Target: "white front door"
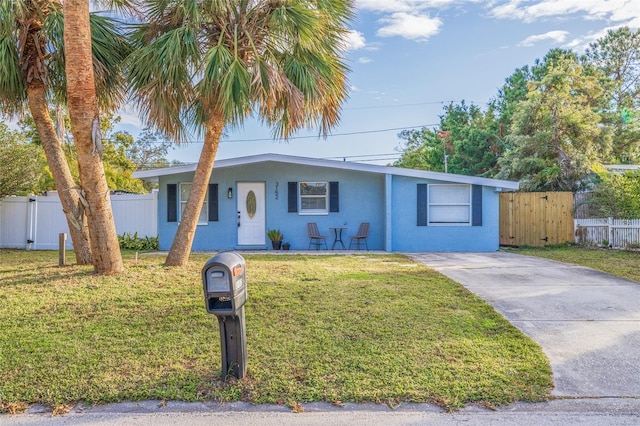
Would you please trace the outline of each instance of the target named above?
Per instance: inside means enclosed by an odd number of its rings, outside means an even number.
[[[238,245],[264,245],[266,240],[265,207],[265,182],[248,182],[246,183],[238,183],[237,190],[238,230]]]

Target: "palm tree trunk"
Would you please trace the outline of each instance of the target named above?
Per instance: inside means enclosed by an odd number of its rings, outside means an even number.
[[[64,213],[66,217],[70,235],[74,248],[77,264],[82,265],[92,264],[91,251],[87,224],[84,218],[84,208],[82,204],[67,162],[56,133],[55,128],[50,116],[45,94],[45,87],[41,80],[34,79],[27,89],[30,110],[38,131],[49,167],[53,176]]]
[[[212,113],[205,127],[205,136],[203,146],[193,179],[190,194],[184,211],[180,218],[180,222],[165,263],[166,266],[187,266],[200,212],[206,195],[207,190],[224,125],[223,115],[219,113]]]
[[[81,185],[88,206],[86,210],[89,229],[94,269],[98,274],[115,274],[123,272],[124,268],[112,213],[110,196],[100,155],[100,145],[93,133],[93,127],[99,123],[93,68],[89,16],[89,0],[65,0],[64,5],[64,35],[68,106],[71,122],[71,127],[77,151]]]

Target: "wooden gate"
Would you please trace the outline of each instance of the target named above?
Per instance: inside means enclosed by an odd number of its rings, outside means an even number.
[[[500,245],[521,246],[521,245],[536,246],[559,244],[574,241],[573,196],[572,192],[519,192],[515,193],[500,193]]]

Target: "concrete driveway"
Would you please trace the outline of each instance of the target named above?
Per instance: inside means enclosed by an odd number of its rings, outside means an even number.
[[[552,395],[572,397],[640,397],[640,283],[616,277],[587,268],[538,258],[503,252],[486,253],[438,253],[408,254],[413,258],[458,282],[488,302],[508,320],[540,345],[550,360],[554,374],[555,388]]]

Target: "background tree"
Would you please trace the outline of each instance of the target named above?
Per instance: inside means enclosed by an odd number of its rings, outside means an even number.
[[[105,177],[109,190],[117,190],[135,193],[143,193],[147,192],[141,180],[137,179],[133,177],[133,172],[137,170],[136,164],[129,156],[128,150],[137,143],[133,136],[125,132],[115,131],[114,128],[120,120],[120,117],[109,114],[102,114],[100,122],[102,135],[104,135],[102,142],[103,147],[102,156],[102,162],[105,173]]]
[[[40,148],[24,140],[19,132],[10,130],[6,124],[0,122],[0,200],[5,197],[11,195],[25,195],[31,193],[37,193],[40,179],[43,172],[44,164],[42,157],[42,152]]]
[[[608,172],[603,170],[598,173],[598,179],[588,199],[592,211],[596,210],[596,217],[623,219],[636,219],[640,217],[640,171],[620,173],[616,172]]]
[[[449,171],[453,173],[476,176],[483,176],[488,177],[493,176],[496,172],[497,161],[503,150],[503,137],[500,126],[495,116],[493,106],[490,106],[484,114],[477,105],[466,105],[464,101],[460,104],[450,106],[442,120],[440,128],[445,146],[452,146],[449,155]]]
[[[422,129],[408,130],[403,130],[398,136],[405,140],[401,157],[392,164],[396,167],[443,172],[444,172],[444,160],[445,150],[444,141],[439,138],[437,130],[424,127]]]
[[[496,177],[520,181],[522,189],[531,191],[542,190],[577,191],[586,184],[585,178],[590,174],[592,169],[607,152],[609,134],[600,124],[600,115],[596,112],[605,98],[600,75],[579,63],[576,57],[565,57],[550,61],[545,75],[538,81],[529,82],[526,100],[520,102],[514,115],[506,153],[499,161],[501,169]]]
[[[168,152],[174,148],[173,143],[165,138],[159,133],[145,128],[142,133],[136,138],[135,143],[124,146],[127,158],[131,160],[135,165],[136,170],[146,170],[156,168],[168,167],[172,164],[166,158]]]
[[[603,81],[606,86],[611,102],[602,110],[603,124],[611,127],[613,131],[611,156],[608,161],[617,163],[630,164],[640,161],[640,115],[638,111],[640,107],[640,30],[631,31],[627,26],[616,30],[610,30],[605,37],[591,44],[585,55],[585,61],[598,68],[609,78]]]
[[[445,114],[441,116],[439,130],[431,130],[424,128],[420,130],[405,130],[398,135],[407,141],[400,159],[394,163],[394,166],[436,171],[445,171],[444,156],[447,155],[447,171],[451,173],[479,176],[491,176],[496,173],[497,161],[502,152],[503,138],[500,125],[494,115],[494,109],[491,105],[484,114],[479,107],[474,105],[468,105],[463,101],[462,103],[445,107]]]
[[[104,136],[102,140],[103,149],[102,160],[108,187],[112,190],[119,190],[137,193],[144,193],[149,191],[153,185],[147,185],[139,179],[133,178],[133,172],[145,167],[145,162],[156,167],[167,167],[171,164],[164,156],[173,145],[169,142],[148,131],[143,132],[137,139],[125,132],[115,130],[121,118],[110,113],[101,114],[100,125],[101,132]],[[70,129],[69,118],[61,108],[59,111],[50,110],[51,118],[61,117],[56,126],[64,128],[64,136],[62,146],[71,173],[75,182],[79,183],[79,174],[77,156]],[[31,143],[40,146],[41,141],[33,118],[27,114],[19,122],[21,136]],[[40,184],[38,192],[57,189],[49,169],[45,168]]]
[[[318,125],[323,136],[339,119],[339,108],[346,95],[346,67],[341,60],[346,21],[352,17],[353,6],[350,0],[314,1],[309,0],[273,1],[256,1],[148,0],[144,9],[149,24],[141,25],[134,37],[138,45],[132,56],[130,74],[132,89],[145,120],[153,127],[181,142],[186,140],[183,122],[192,123],[204,133],[204,142],[186,206],[166,262],[170,266],[186,265],[212,170],[224,125],[240,126],[254,111],[266,124],[274,126],[274,137],[286,138],[299,128]]]
[[[533,66],[526,65],[515,70],[513,74],[506,78],[503,86],[499,90],[496,98],[491,101],[490,105],[494,110],[500,125],[500,135],[506,135],[510,132],[513,116],[518,111],[520,102],[526,100],[529,90],[529,83],[535,81],[540,81],[548,72],[549,68],[562,59],[570,61],[576,61],[577,57],[575,53],[569,50],[561,49],[552,49],[541,59],[535,59]]]

